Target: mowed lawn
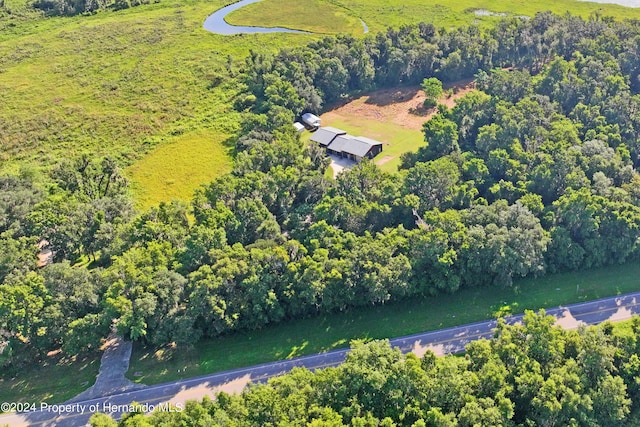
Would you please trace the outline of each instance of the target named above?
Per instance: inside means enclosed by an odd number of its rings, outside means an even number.
[[[194,190],[204,183],[209,182],[221,175],[230,172],[231,164],[229,136],[218,132],[207,130],[202,130],[189,133],[181,136],[171,143],[161,145],[128,169],[127,174],[131,180],[136,202],[139,208],[146,209],[165,201],[176,200],[191,200]]]
[[[322,34],[345,33],[355,35],[364,34],[364,28],[358,18],[350,15],[347,9],[336,5],[325,0],[308,0],[303,2],[296,0],[264,0],[258,3],[251,4],[229,14],[224,20],[233,25],[241,25],[271,27],[281,27],[302,30]]]
[[[454,326],[495,317],[499,313],[518,313],[526,310],[557,306],[640,290],[640,264],[635,263],[585,271],[559,274],[540,278],[529,278],[517,281],[512,288],[488,288],[466,289],[454,294],[420,299],[416,298],[396,303],[297,320],[251,332],[238,333],[217,339],[199,342],[193,349],[169,348],[156,351],[135,346],[128,376],[135,381],[151,384],[319,352],[347,346],[351,340],[387,338]]]

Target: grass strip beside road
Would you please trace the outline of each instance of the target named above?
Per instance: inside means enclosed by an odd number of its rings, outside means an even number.
[[[0,377],[0,402],[18,402],[35,404],[39,408],[42,401],[50,404],[63,402],[75,396],[94,384],[99,370],[101,354],[94,354],[83,358],[74,358],[73,360],[61,359],[59,355],[48,356],[35,367],[15,372],[1,372]]]
[[[454,294],[406,301],[378,306],[354,309],[340,313],[325,314],[311,318],[296,320],[255,331],[234,334],[219,338],[200,342],[190,349],[180,348],[147,349],[135,345],[128,375],[132,380],[146,384],[154,384],[315,353],[348,346],[351,340],[388,338],[444,328],[492,318],[499,314],[521,313],[525,310],[571,304],[640,290],[640,263],[631,263],[592,270],[551,275],[540,278],[529,278],[517,281],[512,288],[479,288],[465,289]]]

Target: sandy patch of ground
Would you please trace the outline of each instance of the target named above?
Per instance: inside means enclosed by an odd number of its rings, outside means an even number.
[[[386,163],[394,158],[394,156],[386,156],[380,159],[375,162],[376,165],[380,166]]]
[[[351,116],[357,116],[381,122],[392,122],[409,129],[421,130],[424,123],[437,112],[436,108],[425,110],[423,106],[425,95],[419,86],[405,87],[379,90],[360,97],[327,112],[322,117],[326,122]],[[474,89],[474,82],[470,79],[456,82],[450,85],[446,85],[445,89],[453,89],[453,95],[441,98],[439,102],[451,108],[455,105],[455,101]]]

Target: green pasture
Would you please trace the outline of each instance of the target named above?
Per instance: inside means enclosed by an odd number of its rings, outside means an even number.
[[[390,2],[385,0],[315,0],[308,2],[297,2],[293,0],[264,0],[233,12],[228,16],[227,21],[235,25],[247,25],[271,27],[286,27],[322,33],[347,32],[353,34],[362,34],[362,27],[359,20],[363,20],[372,32],[382,31],[392,27],[423,22],[446,28],[476,23],[490,25],[502,16],[533,16],[538,12],[549,11],[559,14],[569,13],[587,18],[598,16],[612,16],[618,19],[640,19],[640,10],[617,5],[571,0],[533,0],[529,1],[513,0],[464,0],[453,2],[444,2],[433,0],[409,0],[401,2]]]
[[[365,21],[372,32],[381,31],[389,27],[398,27],[402,25],[423,22],[446,28],[475,23],[489,25],[500,17],[495,15],[477,14],[476,11],[488,11],[494,14],[505,14],[509,16],[534,16],[537,12],[550,11],[559,14],[569,13],[587,18],[593,16],[611,16],[618,19],[638,19],[640,15],[640,9],[629,8],[617,5],[569,0],[463,0],[452,2],[444,2],[436,0],[407,0],[400,2],[390,2],[386,0],[331,0],[332,4],[348,10],[350,14]],[[264,0],[276,3],[281,0]]]
[[[133,189],[135,194],[138,207],[145,209],[157,205],[163,201],[174,200],[188,200],[192,198],[194,190],[203,183],[211,181],[223,174],[230,172],[231,168],[229,154],[231,150],[229,136],[221,133],[204,130],[189,133],[181,136],[171,143],[161,145],[130,167],[127,172],[134,185]]]
[[[271,27],[281,27],[302,30],[322,34],[346,33],[355,35],[364,34],[364,29],[358,17],[351,16],[347,9],[335,5],[330,2],[321,0],[310,0],[302,2],[295,0],[279,0],[273,1],[268,0],[251,4],[229,14],[225,20],[232,25],[241,25]]]
[[[225,146],[219,148],[215,163],[196,162],[193,168],[167,169],[154,183],[144,169],[160,164],[170,149],[156,153],[164,145],[180,146],[181,141],[192,140],[200,132],[211,135],[215,142],[238,131],[238,117],[230,105],[239,88],[233,81],[249,51],[274,52],[281,48],[302,45],[319,36],[281,33],[227,36],[214,35],[203,29],[202,24],[207,16],[226,4],[227,0],[166,0],[121,11],[104,11],[91,16],[44,17],[21,0],[5,0],[0,8],[0,143],[0,172],[18,170],[21,164],[29,163],[44,170],[63,159],[87,153],[95,157],[110,155],[129,165],[144,162],[130,173],[138,205],[144,206],[174,197],[189,198],[196,180],[215,177],[211,170],[227,171],[231,162]],[[442,5],[430,0],[410,0],[397,4],[382,0],[314,0],[302,3],[291,0],[265,0],[232,13],[228,18],[233,24],[293,27],[321,33],[345,32],[362,35],[362,18],[374,33],[388,27],[423,21],[446,27],[480,21],[491,23],[496,17],[475,15],[472,11],[480,9],[529,16],[542,9],[590,16],[596,13],[622,18],[640,18],[640,10],[571,0],[492,1],[468,0]],[[388,156],[415,148],[422,141],[410,131],[381,123],[369,125],[369,131],[397,135],[399,145],[386,147]],[[192,156],[213,157],[209,144],[191,144]],[[397,168],[397,157],[382,168],[391,171]]]
[[[222,145],[214,149],[210,144],[195,141],[198,134],[211,135],[210,141],[219,144],[238,131],[238,115],[231,106],[239,88],[234,79],[249,51],[275,52],[283,47],[307,44],[312,36],[282,34],[222,36],[207,32],[201,26],[208,15],[225,4],[225,0],[193,1],[167,1],[116,12],[102,12],[95,15],[66,18],[10,18],[0,14],[0,25],[10,23],[10,31],[0,31],[0,172],[16,170],[19,164],[30,163],[45,170],[62,159],[73,158],[85,153],[95,157],[110,155],[129,165],[142,161],[142,165],[130,175],[139,205],[143,206],[176,197],[190,199],[193,187],[229,170],[231,162],[227,147]],[[152,182],[144,173],[145,166],[157,164],[170,148],[156,153],[163,146],[174,144],[192,152],[179,155],[177,167],[166,167],[158,182]],[[186,155],[200,158],[187,169],[178,164]],[[173,180],[172,191],[165,191],[168,178]]]
[[[256,331],[232,334],[218,339],[201,341],[192,348],[167,348],[155,350],[134,346],[129,373],[130,379],[147,384],[152,384],[282,359],[316,353],[347,346],[351,340],[388,338],[448,327],[491,318],[500,314],[519,313],[525,310],[562,305],[640,290],[640,264],[634,263],[586,271],[552,275],[541,278],[529,278],[517,281],[512,288],[474,288],[462,290],[454,294],[422,299],[418,298],[380,306],[355,309],[340,313],[328,314],[272,326]]]

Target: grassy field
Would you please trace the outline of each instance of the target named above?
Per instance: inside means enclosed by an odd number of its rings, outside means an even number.
[[[92,357],[76,360],[71,363],[56,356],[52,356],[49,361],[41,366],[22,371],[14,376],[4,373],[0,375],[0,402],[28,402],[32,403],[43,402],[52,403],[65,401],[75,396],[94,384],[100,365],[100,355],[93,355]]]
[[[364,29],[359,19],[350,15],[347,10],[324,0],[310,0],[303,2],[295,0],[283,0],[267,1],[248,5],[228,15],[225,19],[229,24],[270,27],[282,27],[307,31],[322,34],[348,33],[354,35],[363,34]]]
[[[258,331],[235,334],[218,339],[200,342],[191,350],[180,348],[153,351],[136,346],[131,360],[129,377],[136,381],[151,384],[286,358],[327,351],[335,348],[347,346],[351,340],[387,338],[453,326],[494,317],[498,313],[518,313],[528,309],[550,307],[640,290],[640,264],[628,264],[594,270],[554,275],[541,278],[520,280],[511,288],[483,288],[462,290],[453,295],[445,295],[434,298],[416,299],[376,307],[356,309],[344,313],[330,314],[269,327]]]
[[[221,36],[209,33],[201,27],[206,16],[226,4],[228,0],[166,0],[117,12],[107,11],[93,15],[64,18],[45,18],[26,5],[26,0],[5,0],[0,12],[0,172],[17,170],[25,161],[46,169],[61,159],[88,153],[95,157],[111,155],[132,166],[149,154],[146,163],[129,171],[140,206],[175,197],[189,198],[197,177],[208,180],[214,177],[212,170],[227,171],[232,159],[225,154],[227,167],[221,167],[223,147],[215,156],[215,164],[197,162],[192,169],[183,168],[167,181],[166,174],[160,174],[154,183],[144,168],[167,164],[162,159],[170,150],[153,153],[159,147],[172,144],[176,146],[203,133],[213,141],[221,141],[238,130],[237,117],[230,105],[238,86],[230,84],[230,72],[235,75],[249,50],[274,52],[281,48],[302,45],[319,36],[294,34],[272,34]],[[440,26],[466,24],[479,20],[491,23],[496,17],[476,16],[472,10],[479,9],[528,15],[547,9],[560,13],[569,10],[584,17],[596,12],[617,17],[640,18],[640,10],[570,0],[521,2],[466,0],[445,6],[430,0],[409,0],[396,5],[383,0],[317,0],[301,3],[290,0],[265,0],[234,13],[229,19],[238,24],[283,25],[326,33],[341,31],[362,34],[359,19],[363,19],[373,32],[387,27],[422,21],[433,22]],[[212,156],[210,146],[193,142],[192,147],[204,148],[203,157]],[[384,168],[392,171],[396,166],[392,160]]]
[[[211,34],[201,27],[206,16],[225,4],[225,0],[176,2],[169,0],[156,4],[141,6],[119,12],[104,12],[91,16],[64,18],[12,19],[0,16],[0,23],[9,24],[10,31],[0,33],[0,171],[17,169],[16,164],[31,162],[45,169],[60,159],[87,153],[95,157],[110,155],[120,159],[126,164],[133,164],[149,154],[152,158],[145,164],[156,165],[166,152],[152,153],[156,149],[169,144],[193,146],[193,156],[212,157],[211,146],[195,140],[200,133],[215,142],[223,141],[238,130],[238,116],[231,106],[238,89],[229,75],[237,72],[249,50],[274,52],[283,47],[301,45],[311,40],[311,36],[287,34],[222,36]],[[130,174],[142,205],[174,197],[189,198],[196,179],[211,180],[216,169],[221,173],[229,170],[231,159],[226,148],[221,146],[215,156],[215,163],[193,162],[192,167],[165,171],[174,180],[173,191],[165,192],[166,176],[160,176],[161,182],[151,182],[144,173],[145,163]]]
[[[145,209],[171,199],[188,200],[192,197],[194,190],[203,183],[211,181],[222,174],[230,172],[229,152],[232,148],[225,142],[230,136],[215,132],[205,130],[192,132],[178,137],[174,142],[162,145],[143,158],[128,169],[127,173],[134,185],[133,189],[137,196],[136,200],[138,208]]]
[[[603,4],[571,0],[463,0],[452,2],[444,2],[436,0],[407,0],[400,2],[390,2],[386,0],[331,0],[332,4],[349,10],[350,14],[364,20],[372,32],[384,30],[389,27],[398,27],[405,24],[423,22],[432,23],[439,27],[452,27],[474,23],[489,25],[500,17],[495,16],[479,15],[474,12],[479,10],[516,16],[522,15],[531,16],[538,12],[548,10],[558,14],[572,13],[586,18],[596,13],[621,19],[638,19],[640,15],[640,9],[635,9],[609,4]],[[280,0],[264,0],[276,3]]]
[[[465,0],[453,2],[443,2],[435,0],[408,0],[398,3],[381,0],[316,0],[309,2],[299,3],[292,0],[265,0],[259,3],[247,6],[229,15],[227,21],[236,25],[257,25],[270,27],[281,26],[311,31],[328,32],[340,31],[340,25],[332,15],[337,9],[339,21],[348,16],[354,34],[363,33],[358,19],[363,20],[373,32],[408,24],[421,22],[432,23],[437,26],[452,27],[477,23],[489,25],[503,14],[511,16],[532,16],[541,11],[551,11],[558,14],[572,13],[586,18],[595,14],[611,16],[620,19],[640,19],[640,10],[615,5],[569,0],[533,0],[529,1],[513,0]],[[475,11],[487,11],[496,15],[479,12]],[[325,10],[317,11],[318,6]],[[335,20],[335,24],[329,22]]]

